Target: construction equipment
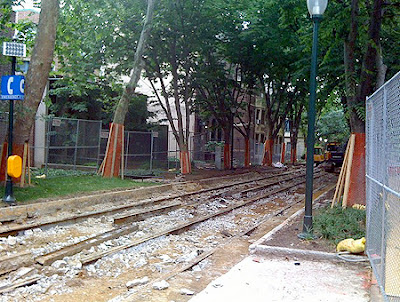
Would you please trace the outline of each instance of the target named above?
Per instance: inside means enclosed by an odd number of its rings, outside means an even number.
[[[317,166],[323,162],[325,161],[324,152],[323,153],[323,148],[319,146],[315,146],[314,149],[314,162],[316,165]]]
[[[331,143],[327,143],[326,147],[325,156],[324,170],[327,172],[333,172],[336,167],[341,167],[343,163],[346,148],[347,144],[341,144],[337,142],[329,142]]]

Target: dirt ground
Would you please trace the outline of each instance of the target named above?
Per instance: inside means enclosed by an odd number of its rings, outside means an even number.
[[[181,288],[187,288],[197,293],[204,289],[209,283],[227,272],[236,264],[248,256],[249,245],[256,241],[282,222],[289,216],[303,207],[303,204],[298,204],[287,213],[271,218],[268,224],[259,226],[256,230],[248,235],[236,239],[222,247],[204,261],[204,268],[198,271],[191,269],[169,280],[170,288],[163,291],[155,291],[151,289],[151,284],[154,280],[143,289],[129,297],[126,301],[167,302],[172,301],[187,302],[191,297],[180,294]],[[88,276],[84,273],[79,275],[67,285],[71,287],[71,292],[57,295],[51,295],[41,301],[62,301],[107,301],[120,295],[124,295],[127,290],[125,285],[128,281],[145,276],[150,276],[155,272],[136,269],[129,269],[117,278],[101,277],[97,278]],[[322,239],[311,241],[301,241],[296,235],[301,232],[302,216],[300,216],[288,226],[280,230],[268,244],[284,247],[333,252],[335,246]],[[170,173],[168,177],[162,179],[166,181],[193,181],[215,177],[249,172],[250,169],[238,169],[226,171],[220,171],[204,169],[196,169],[192,174],[184,177]],[[261,173],[268,173],[279,169],[260,167],[256,168],[252,167],[251,171],[257,171]],[[301,189],[295,193],[302,194]],[[162,278],[162,274],[155,274]],[[51,293],[52,288],[46,290]]]
[[[296,249],[309,250],[334,253],[335,251],[335,244],[321,237],[317,237],[316,239],[312,240],[305,240],[299,239],[297,235],[302,232],[303,225],[304,215],[299,215],[286,226],[273,235],[272,239],[269,240],[265,243],[270,246],[276,246],[289,248]],[[330,195],[328,195],[326,199],[322,201],[319,205],[323,206],[328,204]],[[314,209],[314,214],[316,212]]]

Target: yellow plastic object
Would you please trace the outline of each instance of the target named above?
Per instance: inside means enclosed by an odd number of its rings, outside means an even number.
[[[366,209],[366,206],[364,205],[358,204],[354,204],[352,207],[353,209],[364,210]]]
[[[339,242],[337,246],[337,252],[346,251],[348,251],[355,254],[361,253],[365,251],[365,245],[366,241],[365,237],[363,237],[355,241],[353,238],[351,238],[345,239]]]
[[[13,156],[9,156],[7,162],[7,174],[12,177],[17,178],[21,176],[22,172],[22,160],[20,156],[16,155],[11,155]]]

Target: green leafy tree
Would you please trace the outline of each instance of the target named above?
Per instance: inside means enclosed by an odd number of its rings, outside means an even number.
[[[327,140],[329,142],[337,142],[342,143],[346,142],[350,134],[349,129],[348,123],[345,117],[343,110],[339,109],[331,110],[323,113],[319,118],[316,125],[316,135],[319,142],[319,137],[323,140]]]
[[[161,2],[158,16],[149,43],[149,48],[146,59],[146,76],[150,82],[159,105],[165,114],[178,145],[180,153],[181,171],[184,175],[191,172],[189,149],[190,123],[190,115],[192,111],[192,103],[195,86],[194,75],[198,65],[198,54],[203,43],[207,45],[208,41],[215,38],[213,21],[206,6],[206,1],[190,0],[166,0]]]
[[[142,26],[142,22],[145,15],[145,1],[139,1],[132,2],[121,0],[117,1],[103,0],[88,1],[74,0],[67,0],[61,11],[60,22],[58,29],[58,39],[56,48],[59,68],[57,73],[63,76],[56,83],[52,92],[60,103],[55,106],[60,112],[67,112],[72,110],[72,114],[88,115],[93,104],[101,108],[107,116],[114,113],[118,99],[117,94],[121,95],[123,91],[122,76],[128,75],[133,65],[135,44],[137,46]],[[93,118],[98,118],[100,114],[95,114]]]

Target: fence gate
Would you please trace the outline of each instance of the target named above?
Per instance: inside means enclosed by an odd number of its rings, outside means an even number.
[[[386,301],[400,301],[400,72],[366,100],[366,135],[367,209],[367,253],[377,279]]]

